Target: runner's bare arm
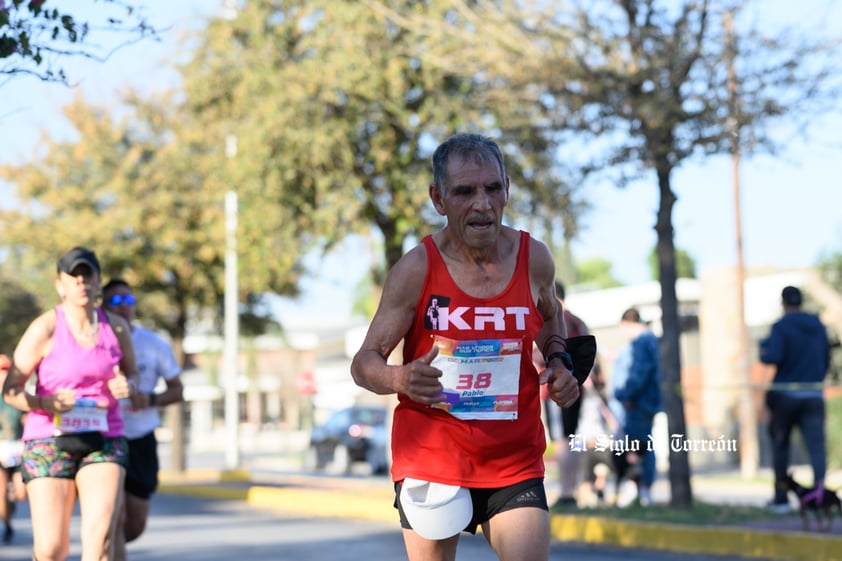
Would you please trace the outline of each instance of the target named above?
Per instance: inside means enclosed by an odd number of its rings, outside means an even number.
[[[545,370],[539,373],[539,383],[546,383],[551,399],[561,406],[566,407],[573,405],[579,396],[578,382],[573,376],[568,364],[557,353],[566,352],[566,342],[567,332],[563,312],[563,305],[558,299],[555,293],[555,267],[550,252],[544,244],[533,240],[530,250],[530,278],[536,299],[536,305],[544,320],[542,328],[536,337],[536,345],[545,358],[552,357],[547,363]]]
[[[148,396],[136,392],[138,381],[138,372],[136,364],[136,359],[132,343],[129,324],[122,316],[106,311],[107,318],[121,347],[122,355],[119,366],[119,370],[115,370],[115,376],[109,380],[108,385],[113,396],[118,399],[127,397],[131,398],[132,404],[137,409],[148,407]]]
[[[537,240],[531,239],[530,254],[530,281],[538,310],[545,323],[536,338],[536,344],[545,357],[555,352],[566,350],[564,340],[567,336],[566,326],[563,317],[563,306],[555,292],[555,266],[551,255],[547,247]]]
[[[108,320],[112,327],[121,347],[122,355],[120,366],[122,373],[130,379],[137,376],[138,372],[136,364],[136,359],[133,346],[131,339],[131,329],[127,321],[121,316],[110,312],[106,312]]]
[[[6,402],[22,411],[29,411],[43,408],[38,398],[25,392],[25,384],[49,350],[55,323],[55,310],[49,310],[32,321],[24,333],[15,349],[11,366],[3,386],[3,397]]]
[[[408,332],[414,318],[415,308],[425,279],[427,267],[427,256],[423,246],[418,246],[409,252],[393,267],[385,281],[380,303],[359,351],[355,355],[351,365],[351,373],[356,384],[374,393],[383,395],[397,393],[402,393],[421,403],[436,403],[442,400],[442,387],[438,380],[442,372],[428,365],[438,352],[436,346],[423,356],[407,364],[395,365],[388,364],[388,358]]]

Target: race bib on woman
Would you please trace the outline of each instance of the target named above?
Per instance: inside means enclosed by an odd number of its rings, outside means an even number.
[[[95,399],[83,398],[77,400],[75,406],[70,411],[55,415],[54,419],[56,427],[57,434],[61,434],[83,432],[104,432],[108,431],[107,409],[98,407]]]

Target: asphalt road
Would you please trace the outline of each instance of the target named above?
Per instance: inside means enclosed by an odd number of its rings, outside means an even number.
[[[402,538],[397,523],[393,524],[351,519],[314,518],[255,509],[242,502],[178,497],[161,494],[154,497],[151,519],[145,535],[129,546],[129,561],[147,561],[176,558],[180,561],[229,561],[233,560],[262,561],[360,561],[364,560],[393,561],[405,560]],[[549,559],[569,561],[671,561],[745,561],[745,558],[687,554],[564,543],[553,543]],[[14,518],[15,538],[11,545],[0,545],[0,560],[27,561],[31,558],[31,526],[27,504],[21,504]],[[495,559],[493,552],[482,537],[465,535],[460,539],[457,561],[487,561]],[[70,561],[78,561],[80,555],[78,506],[72,522],[72,543]]]

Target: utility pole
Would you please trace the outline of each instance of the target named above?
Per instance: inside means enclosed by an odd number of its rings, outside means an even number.
[[[224,382],[225,386],[224,397],[224,406],[226,435],[225,446],[225,466],[227,470],[237,470],[240,464],[239,427],[238,349],[239,333],[239,321],[237,261],[237,243],[236,234],[238,218],[238,201],[237,194],[234,190],[226,192],[225,202],[226,249],[224,266],[225,270],[224,303]],[[230,159],[237,155],[237,137],[229,134],[226,138],[226,155]]]
[[[740,167],[740,140],[739,101],[735,63],[737,49],[733,26],[733,11],[728,10],[724,16],[724,25],[727,41],[726,49],[728,70],[727,85],[729,96],[729,126],[730,130],[735,218],[735,230],[737,262],[736,267],[737,308],[738,314],[736,364],[741,385],[739,400],[739,418],[740,464],[741,474],[744,479],[753,479],[757,474],[759,454],[758,450],[757,421],[754,404],[754,396],[751,382],[748,343],[749,339],[745,319],[745,274],[741,212]]]

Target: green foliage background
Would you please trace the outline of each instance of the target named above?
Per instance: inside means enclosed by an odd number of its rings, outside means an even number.
[[[0,354],[5,354],[11,357],[18,341],[31,321],[41,313],[42,306],[37,297],[26,289],[19,281],[13,280],[5,276],[0,276]]]

